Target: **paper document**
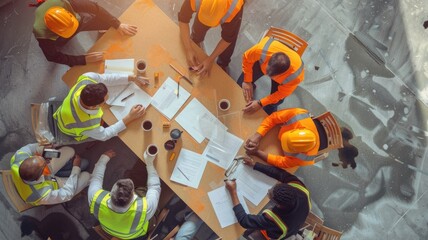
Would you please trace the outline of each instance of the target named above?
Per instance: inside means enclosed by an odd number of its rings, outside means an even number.
[[[119,120],[123,119],[129,112],[133,106],[137,104],[142,104],[146,109],[150,104],[152,97],[134,83],[132,83],[134,82],[130,83],[128,87],[127,86],[123,92],[122,90],[118,96],[117,96],[112,104],[113,105],[110,109],[116,118]],[[124,104],[123,106],[115,106],[115,102],[125,103]]]
[[[190,96],[190,94],[184,87],[180,86],[178,91],[178,84],[172,79],[169,76],[166,81],[162,85],[153,97],[151,105],[154,107],[166,117],[171,120],[174,116],[187,100]]]
[[[206,135],[213,135],[208,133],[207,134],[208,130],[203,130],[207,128],[227,130],[227,127],[225,126],[210,112],[194,97],[191,102],[185,107],[175,119],[199,144],[205,139]],[[195,121],[196,120],[199,122],[195,123]]]
[[[119,97],[130,85],[130,83],[129,83],[125,85],[123,85],[107,86],[108,90],[108,98],[106,102],[108,105],[115,106],[124,106],[126,105],[126,101],[121,101],[121,99],[119,99]]]
[[[134,75],[134,59],[116,59],[114,60],[105,60],[105,73],[122,73],[130,75]]]
[[[218,141],[210,140],[205,149],[202,155],[206,159],[211,162],[225,169],[226,169],[233,160],[240,148],[244,141],[238,137],[226,131],[223,141]]]
[[[236,218],[235,214],[233,210],[233,205],[231,197],[228,191],[225,186],[216,189],[208,193],[209,198],[213,207],[220,224],[221,228],[223,228],[238,222]],[[238,196],[239,200],[245,211],[248,215],[250,213],[244,199],[238,190]]]
[[[207,161],[203,159],[201,155],[192,151],[183,148],[180,152],[175,166],[171,176],[170,180],[178,183],[192,187],[196,189],[198,188],[201,179],[207,163]]]
[[[255,205],[258,206],[263,199],[267,194],[269,189],[277,183],[277,180],[270,177],[264,174],[249,167],[242,163],[243,164],[239,164],[234,174],[234,178],[236,178],[236,183],[242,195],[251,202]]]

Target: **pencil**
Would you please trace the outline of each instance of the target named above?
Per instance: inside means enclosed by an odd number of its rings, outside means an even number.
[[[178,80],[177,93],[177,98],[179,98],[179,94],[180,84],[180,80]]]

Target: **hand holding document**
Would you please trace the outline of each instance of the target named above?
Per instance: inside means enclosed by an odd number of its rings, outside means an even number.
[[[199,154],[183,148],[180,152],[175,166],[171,176],[170,180],[178,183],[192,187],[196,189],[198,188],[201,179],[206,166],[207,161],[203,159],[201,155]]]

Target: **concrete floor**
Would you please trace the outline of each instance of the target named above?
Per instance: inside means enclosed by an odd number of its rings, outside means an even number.
[[[315,211],[324,218],[326,225],[344,232],[342,239],[428,239],[428,168],[425,164],[427,160],[428,52],[428,31],[421,26],[428,17],[427,0],[388,0],[380,1],[358,0],[289,0],[263,1],[247,0],[237,46],[230,67],[230,74],[235,79],[239,77],[242,53],[258,41],[262,32],[272,25],[290,30],[304,38],[310,44],[303,57],[306,66],[305,81],[284,103],[282,107],[305,107],[315,115],[327,110],[333,112],[342,125],[351,129],[356,137],[351,141],[359,150],[356,170],[331,167],[331,162],[338,162],[337,152],[332,152],[329,158],[311,167],[300,168],[297,173],[310,189]],[[0,90],[0,135],[1,169],[7,169],[11,155],[23,145],[34,141],[31,131],[29,103],[43,101],[52,96],[65,96],[67,88],[60,79],[68,67],[47,62],[31,33],[35,10],[26,6],[29,1],[3,0],[0,7],[2,37],[0,43],[1,68],[0,75],[2,86]],[[0,239],[17,239],[21,236],[19,215],[10,205],[1,186],[0,203]],[[51,212],[61,212],[68,215],[79,227],[80,238],[93,238],[87,230],[91,223],[83,221],[90,218],[80,215],[75,203],[47,208],[34,208],[23,214],[41,220]],[[92,45],[96,34],[82,34],[68,46],[70,52],[82,53]],[[133,0],[97,0],[115,16],[119,16]],[[182,0],[154,0],[175,22]],[[109,145],[121,146],[119,141],[112,143],[97,144],[90,153],[81,151],[94,162]],[[208,53],[212,50],[218,39],[219,29],[213,29],[207,36],[205,44]],[[259,90],[268,87],[269,82],[261,82],[255,96],[260,97],[267,94]],[[120,169],[117,175],[126,175],[126,169]],[[22,239],[35,239],[33,234]],[[107,187],[116,179],[108,179]],[[129,161],[135,161],[134,156],[129,155]]]

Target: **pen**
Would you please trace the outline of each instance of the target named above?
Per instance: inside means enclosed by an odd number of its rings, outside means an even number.
[[[179,96],[180,82],[180,80],[178,80],[178,81],[177,94],[177,99]]]
[[[122,102],[133,96],[135,93],[134,92],[130,94],[122,99],[121,102]]]
[[[190,180],[184,173],[181,169],[177,167],[177,168],[188,181],[190,181]]]

